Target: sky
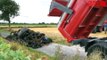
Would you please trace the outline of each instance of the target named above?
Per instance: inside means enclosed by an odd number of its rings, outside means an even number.
[[[59,20],[59,17],[50,17],[48,16],[50,5],[52,0],[15,0],[18,5],[19,3],[20,9],[19,13],[20,15],[10,20],[13,22],[24,23],[36,23],[43,22],[50,23],[55,22],[56,24]]]

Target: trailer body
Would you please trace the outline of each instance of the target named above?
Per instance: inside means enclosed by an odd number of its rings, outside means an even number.
[[[60,20],[58,27],[59,30],[62,34],[67,40],[69,42],[71,42],[78,39],[88,38],[89,35],[98,24],[99,23],[101,22],[107,11],[105,10],[107,10],[106,7],[107,7],[106,4],[107,3],[106,0],[53,0],[52,3],[50,11],[49,16],[59,16],[61,17]]]

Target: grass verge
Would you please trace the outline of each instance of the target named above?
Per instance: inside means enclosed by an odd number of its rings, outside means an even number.
[[[4,39],[2,37],[0,37],[0,40],[3,40],[5,44],[8,44],[10,46],[10,50],[12,50],[12,51],[17,51],[20,50],[20,51],[23,51],[23,54],[25,54],[25,55],[30,57],[30,60],[36,60],[40,58],[44,58],[45,57],[46,59],[48,59],[48,60],[53,60],[54,58],[47,55],[46,54],[42,53],[41,52],[37,51],[36,50],[29,47],[27,47],[16,42],[10,42]],[[1,47],[0,49],[2,49]],[[1,52],[1,50],[0,51]],[[4,48],[4,47],[3,48]],[[10,60],[10,59],[9,60]]]

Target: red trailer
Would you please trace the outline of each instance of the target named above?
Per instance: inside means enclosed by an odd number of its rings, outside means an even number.
[[[98,24],[102,21],[104,21],[103,19],[107,12],[107,0],[53,0],[51,4],[49,16],[54,16],[61,17],[58,25],[58,28],[62,35],[66,38],[68,42],[71,42],[75,44],[80,44],[81,46],[85,46],[85,50],[88,51],[88,55],[92,52],[93,52],[94,49],[97,48],[101,49],[100,51],[104,53],[102,54],[107,54],[107,47],[106,47],[107,45],[106,40],[107,42],[107,38],[90,38],[88,37],[89,35]],[[103,48],[103,51],[102,49],[100,48]]]

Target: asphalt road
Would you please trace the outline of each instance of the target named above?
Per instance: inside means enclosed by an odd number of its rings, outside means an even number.
[[[10,32],[0,32],[0,35],[5,38],[10,35]]]
[[[37,50],[46,54],[50,56],[55,56],[57,54],[61,54],[63,56],[63,60],[65,56],[68,57],[66,56],[70,56],[70,57],[78,55],[80,58],[81,56],[81,59],[79,60],[84,60],[82,58],[85,58],[86,57],[86,53],[83,47],[78,46],[80,45],[70,46],[62,45],[54,43],[48,45],[47,46],[43,46],[43,47],[37,49]]]

